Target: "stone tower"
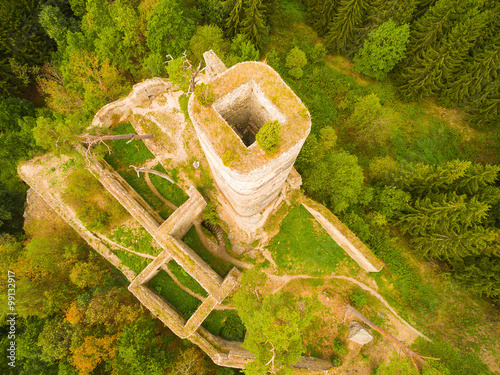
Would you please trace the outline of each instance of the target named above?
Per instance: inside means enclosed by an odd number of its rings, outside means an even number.
[[[220,59],[211,51],[204,53],[206,64],[206,81],[211,84],[215,95],[215,102],[210,106],[204,107],[193,94],[188,105],[189,114],[204,152],[207,158],[217,186],[231,206],[226,208],[241,229],[247,233],[252,233],[263,225],[273,203],[281,191],[291,171],[296,158],[310,131],[311,125],[310,115],[306,107],[273,69],[263,62],[244,62],[227,69]],[[279,151],[272,157],[267,156],[255,141],[256,134],[265,123],[272,120],[279,120],[281,127]]]

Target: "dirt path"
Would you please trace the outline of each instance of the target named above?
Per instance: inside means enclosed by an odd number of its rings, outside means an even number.
[[[165,198],[159,193],[154,185],[151,181],[150,178],[149,173],[145,173],[145,180],[148,186],[155,195],[161,200],[170,208],[175,211],[176,209],[177,211],[178,207]]]
[[[365,284],[354,279],[350,277],[342,276],[334,276],[334,275],[323,277],[315,277],[307,275],[290,275],[278,276],[273,274],[269,272],[265,272],[268,277],[276,282],[281,284],[273,290],[272,294],[279,292],[281,290],[291,281],[299,279],[340,279],[348,281],[353,283],[357,285],[375,297],[385,305],[393,315],[397,318],[414,333],[424,338],[429,341],[433,341],[432,340],[414,328],[401,317],[388,303],[382,296],[370,287]]]

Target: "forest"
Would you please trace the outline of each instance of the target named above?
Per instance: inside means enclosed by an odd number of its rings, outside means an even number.
[[[420,269],[432,268],[435,279],[442,279],[468,301],[498,309],[500,292],[500,2],[485,0],[108,0],[3,0],[0,9],[0,258],[2,276],[10,270],[17,274],[18,326],[17,374],[237,374],[236,369],[218,368],[195,347],[179,339],[142,309],[126,288],[126,280],[60,220],[38,220],[25,227],[23,217],[28,186],[17,176],[17,164],[47,152],[75,155],[72,146],[102,106],[129,93],[133,85],[151,77],[166,77],[185,91],[189,82],[181,65],[185,57],[196,67],[205,51],[213,49],[228,67],[247,60],[264,61],[276,70],[310,110],[313,128],[295,164],[303,179],[304,194],[328,207],[385,263],[399,294],[392,302],[397,307],[431,315],[437,312],[437,300]],[[481,347],[475,346],[470,354],[459,341],[446,344],[455,364],[439,366],[440,374],[461,374],[461,360],[476,364],[477,374],[492,374],[479,358]],[[248,330],[260,317],[239,313]],[[1,326],[0,348],[8,348],[7,325]],[[393,367],[383,365],[373,371],[379,375],[396,373]],[[268,299],[268,313],[281,302]],[[0,362],[2,374],[11,371],[6,361]],[[0,311],[4,323],[8,306],[3,302]],[[2,278],[2,297],[7,289],[7,277]],[[239,296],[240,304],[251,304],[246,296]],[[245,374],[259,374],[258,370],[250,369]]]

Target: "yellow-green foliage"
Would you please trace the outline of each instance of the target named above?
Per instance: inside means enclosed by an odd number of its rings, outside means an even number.
[[[91,173],[83,169],[76,169],[68,178],[68,185],[64,192],[63,199],[74,208],[79,219],[91,230],[101,230],[107,228],[126,217],[126,212],[123,208],[103,187]]]
[[[195,95],[196,97],[203,106],[209,106],[213,103],[215,99],[215,95],[211,85],[210,85],[202,83],[198,85],[197,85],[195,89]]]
[[[272,156],[276,154],[279,148],[280,140],[281,125],[278,120],[273,120],[275,121],[270,121],[264,124],[257,134],[256,136],[256,140],[259,146],[265,151],[267,155]]]
[[[224,151],[222,158],[223,164],[227,166],[231,167],[232,163],[234,162],[238,162],[239,160],[239,154],[234,152],[233,151],[228,149],[229,150]]]

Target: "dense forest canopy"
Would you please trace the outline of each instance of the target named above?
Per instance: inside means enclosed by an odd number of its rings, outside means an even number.
[[[235,371],[211,366],[194,348],[187,348],[159,323],[145,314],[125,290],[123,279],[60,222],[23,229],[23,213],[27,187],[16,174],[17,163],[45,152],[71,153],[73,144],[100,107],[127,94],[135,83],[154,76],[166,77],[185,90],[190,80],[183,68],[183,51],[195,66],[206,50],[213,49],[228,66],[247,60],[263,60],[276,69],[312,112],[312,131],[296,162],[306,194],[325,205],[336,214],[387,264],[387,270],[398,277],[398,301],[402,306],[434,313],[416,267],[407,261],[403,253],[421,262],[431,261],[473,295],[498,303],[500,296],[500,111],[500,2],[484,0],[187,0],[3,0],[0,6],[0,216],[2,271],[15,270],[21,286],[19,367],[22,374],[70,374],[111,373],[158,374],[176,370],[194,358],[194,371],[231,375]],[[254,314],[242,314],[245,323],[255,325],[273,309],[278,311],[282,300],[295,303],[290,296],[280,295],[261,302]],[[250,335],[245,346],[257,351],[260,343],[256,335]],[[242,305],[253,303],[242,294],[238,295]],[[262,363],[256,363],[252,371],[260,371]],[[2,361],[2,371],[10,371]]]

